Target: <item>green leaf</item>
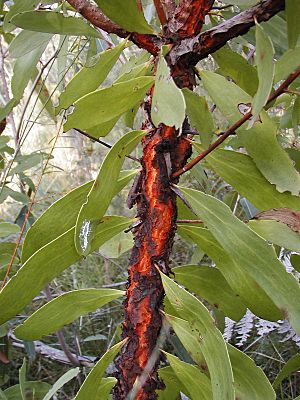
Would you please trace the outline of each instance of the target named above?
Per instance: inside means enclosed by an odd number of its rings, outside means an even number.
[[[172,270],[175,274],[176,280],[178,283],[183,285],[189,290],[208,301],[212,305],[218,309],[222,310],[225,315],[234,320],[238,321],[246,314],[246,306],[240,298],[231,288],[221,273],[218,269],[207,266],[186,265],[184,266],[177,267]]]
[[[292,73],[300,64],[300,47],[296,47],[295,49],[290,49],[279,59],[275,65],[275,74],[274,81],[277,82],[286,79],[290,73]]]
[[[68,371],[57,380],[52,387],[44,397],[43,400],[50,400],[53,395],[59,390],[67,383],[71,380],[73,379],[79,374],[80,370],[79,368],[75,368]]]
[[[12,18],[12,23],[20,28],[31,31],[43,32],[55,34],[80,36],[95,37],[101,37],[100,33],[85,22],[83,19],[70,16],[66,17],[61,13],[50,11],[27,11],[18,14]]]
[[[43,41],[40,46],[31,51],[16,59],[13,70],[13,76],[11,82],[11,87],[12,93],[16,102],[22,98],[25,89],[28,83],[32,77],[36,69],[36,66],[47,46],[50,39],[50,35],[48,41]]]
[[[85,400],[89,399],[102,400],[101,393],[101,386],[99,384],[105,372],[107,367],[113,360],[120,350],[125,343],[124,341],[118,343],[105,353],[97,363],[83,383],[80,388],[74,400]]]
[[[300,28],[299,24],[300,14],[300,4],[298,0],[286,0],[285,6],[286,14],[287,25],[288,35],[288,40],[289,48],[295,48],[296,45],[300,34]]]
[[[22,249],[22,262],[25,263],[34,253],[47,244],[56,239],[75,225],[79,211],[95,181],[90,181],[81,186],[76,188],[54,203],[38,218],[28,231],[25,238]],[[121,171],[115,190],[115,194],[119,192],[133,178],[137,171],[138,170],[133,170],[129,171]]]
[[[116,84],[110,87],[93,92],[87,95],[75,102],[75,109],[73,113],[68,116],[68,120],[64,126],[64,132],[72,128],[78,128],[84,130],[89,130],[89,128],[94,128],[102,124],[109,123],[119,117],[125,112],[133,107],[143,99],[146,93],[153,83],[153,77],[140,77],[122,83]]]
[[[39,1],[37,0],[20,0],[18,1],[14,1],[14,4],[9,7],[9,10],[5,16],[4,21],[3,28],[5,32],[9,32],[16,28],[12,23],[11,21],[14,16],[22,12],[32,10],[38,5]]]
[[[300,255],[296,254],[293,254],[290,256],[290,260],[293,267],[296,271],[300,272]]]
[[[69,324],[79,317],[93,311],[114,300],[119,298],[124,295],[123,291],[112,289],[82,289],[66,293],[52,300],[35,312],[22,324],[15,329],[15,334],[17,337],[27,341],[36,340],[51,333],[55,332],[65,325]],[[77,307],[73,307],[75,303]]]
[[[22,400],[26,400],[25,386],[26,376],[26,360],[24,357],[23,362],[21,367],[19,370],[19,375],[20,391],[22,399]]]
[[[75,245],[79,254],[85,255],[89,253],[95,230],[99,220],[101,220],[109,205],[115,193],[115,188],[120,171],[126,155],[130,154],[137,145],[146,132],[147,131],[132,131],[127,133],[117,141],[107,154],[101,166],[97,177],[87,196],[86,202],[82,206],[77,217],[75,232]]]
[[[273,383],[273,386],[275,390],[279,385],[280,385],[282,381],[294,372],[298,371],[300,368],[300,354],[295,354],[294,356],[287,361],[276,377]]]
[[[0,222],[0,238],[8,236],[14,234],[18,233],[20,231],[20,227],[18,225],[6,222]]]
[[[39,381],[28,381],[26,382],[25,383],[25,391],[26,395],[35,400],[42,400],[45,395],[49,390],[52,387],[48,383]],[[20,400],[20,386],[19,384],[10,387],[4,391],[6,397],[5,400]],[[1,395],[0,398],[1,400]]]
[[[283,317],[287,318],[297,333],[300,332],[300,303],[296,300],[300,295],[300,289],[296,280],[292,275],[287,273],[278,259],[273,249],[261,238],[236,217],[232,213],[230,209],[223,203],[215,198],[195,190],[183,188],[182,191],[199,217],[203,220],[217,240],[231,256],[264,290],[282,312]]]
[[[16,36],[15,36],[9,47],[9,52],[10,56],[14,58],[18,58],[23,56],[29,53],[38,48],[42,48],[48,44],[53,35],[48,33],[43,33],[31,31],[22,31]]]
[[[231,367],[228,354],[224,340],[221,333],[214,324],[214,321],[208,311],[198,299],[186,291],[165,275],[161,273],[162,282],[168,299],[179,316],[189,322],[189,327],[193,334],[196,335],[208,368],[210,374],[213,396],[214,400],[225,400],[234,399],[233,379]]]
[[[276,208],[281,208],[286,207],[296,211],[300,210],[300,198],[287,193],[280,193],[275,189],[274,185],[270,184],[264,176],[263,176],[249,156],[241,153],[227,150],[215,150],[206,157],[206,160],[210,167],[223,179],[237,190],[251,202],[255,207],[261,211]],[[196,142],[194,145],[201,153],[201,149]]]
[[[166,356],[170,364],[176,375],[186,389],[184,392],[188,394],[189,398],[192,400],[199,400],[199,398],[202,400],[213,400],[212,390],[210,381],[208,377],[195,366],[182,361],[175,356],[166,352],[163,352]]]
[[[270,182],[276,185],[278,191],[282,192],[289,191],[293,194],[298,195],[300,188],[300,179],[299,175],[295,169],[292,162],[284,150],[279,144],[276,137],[277,129],[275,122],[268,117],[267,113],[263,111],[261,115],[262,122],[256,122],[252,128],[248,130],[243,126],[237,130],[238,137],[245,147],[248,153],[252,158],[260,171]],[[252,101],[251,97],[245,92],[232,82],[227,81],[224,77],[209,71],[201,72],[201,78],[204,86],[213,100],[232,125],[242,117],[238,105],[241,103],[246,104]]]
[[[230,76],[238,86],[239,86],[246,92],[252,96],[256,93],[259,83],[258,79],[257,70],[240,54],[234,51],[227,45],[226,45],[216,52],[212,54],[213,58],[218,64],[220,68],[221,72],[224,76]]]
[[[270,242],[290,250],[295,251],[300,253],[300,235],[292,230],[284,223],[270,220],[252,220],[248,222],[249,227],[266,240]]]
[[[205,149],[210,145],[215,129],[214,121],[208,107],[206,100],[204,96],[200,96],[185,87],[182,91],[183,92],[186,104],[186,110],[191,126],[196,129],[197,133],[199,132],[201,143]]]
[[[2,390],[0,388],[0,400],[8,400],[8,399]]]
[[[131,32],[137,32],[143,34],[153,34],[154,32],[152,28],[148,24],[144,17],[143,13],[139,8],[138,3],[134,0],[114,0],[113,2],[109,0],[96,0],[96,2],[100,7],[103,12],[112,20],[123,28]]]
[[[7,117],[13,108],[16,104],[15,105],[16,101],[13,97],[13,99],[9,100],[7,104],[3,107],[0,107],[0,121],[1,121]]]
[[[275,400],[275,394],[270,383],[261,368],[257,367],[251,358],[228,343],[227,342],[227,347],[233,372],[234,385],[236,397],[236,399],[247,400],[259,400],[263,399],[270,400]],[[171,316],[167,316],[176,334],[195,362],[205,371],[206,367],[203,362],[199,354],[201,354],[201,343],[194,334],[192,340],[190,337],[190,328],[187,321]]]
[[[170,71],[166,61],[163,55],[161,54],[157,67],[155,83],[151,109],[151,113],[152,121],[157,128],[161,122],[168,126],[175,126],[176,129],[180,129],[185,118],[185,100],[182,92],[176,85],[170,74]]]
[[[162,379],[166,387],[164,389],[160,390],[157,391],[158,397],[159,400],[179,400],[181,399],[180,392],[184,390],[184,388],[182,384],[178,379],[172,368],[169,366],[158,369],[158,373],[161,380]]]
[[[33,154],[25,155],[21,155],[16,157],[15,161],[17,164],[15,167],[11,168],[9,175],[11,175],[26,171],[29,169],[34,167],[41,163],[43,159],[43,154],[41,153],[31,153]]]
[[[1,310],[0,323],[1,324],[13,317],[25,307],[44,287],[48,283],[71,265],[81,259],[75,248],[74,241],[74,236],[75,226],[34,253],[23,265],[0,292],[0,306]],[[95,236],[91,250],[93,251],[97,249],[108,240],[128,227],[134,220],[123,217],[109,216],[104,218],[99,223],[97,227]],[[21,288],[27,287],[26,291]]]
[[[271,40],[260,25],[256,22],[256,49],[255,60],[256,62],[259,80],[259,84],[258,89],[253,99],[252,110],[253,118],[252,116],[254,122],[265,105],[271,92],[273,83],[274,73],[274,65],[273,61],[274,53],[274,48]]]
[[[93,400],[111,400],[111,396],[110,393],[112,389],[115,385],[117,383],[117,379],[113,377],[108,377],[106,378],[102,378],[100,382],[100,386],[98,383],[97,388],[97,397],[93,397]],[[99,389],[98,387],[99,385]]]
[[[185,238],[189,239],[205,252],[207,255],[213,259],[217,267],[230,285],[234,292],[238,294],[245,305],[255,314],[263,319],[276,320],[281,318],[281,313],[270,298],[265,292],[257,283],[255,279],[249,274],[245,270],[242,265],[229,254],[225,250],[214,237],[209,230],[196,226],[189,226],[180,225],[178,231],[178,233]]]
[[[121,233],[117,235],[102,246],[100,253],[106,258],[119,258],[122,254],[126,252],[133,247],[133,237],[131,233],[127,233],[121,232]]]
[[[87,94],[97,89],[105,79],[118,59],[125,47],[127,41],[125,40],[112,49],[106,50],[98,55],[92,66],[84,66],[71,80],[66,87],[64,92],[62,92],[59,98],[59,105],[56,109],[57,112],[62,109],[66,109],[77,100]]]

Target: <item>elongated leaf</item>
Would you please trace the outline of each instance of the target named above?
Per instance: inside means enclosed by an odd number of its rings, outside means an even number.
[[[273,62],[274,50],[273,45],[271,40],[260,25],[256,22],[256,51],[255,60],[256,62],[259,80],[259,84],[258,89],[254,97],[253,102],[252,108],[253,120],[255,120],[266,103],[270,94],[272,87],[274,75],[274,66]]]
[[[299,19],[300,17],[300,5],[299,1],[295,0],[286,0],[286,16],[287,22],[288,38],[289,48],[293,48],[296,46],[300,33]]]
[[[277,127],[274,121],[269,118],[264,110],[261,114],[261,122],[256,122],[252,128],[248,130],[243,126],[237,130],[238,136],[260,171],[270,182],[276,185],[278,191],[282,192],[289,191],[293,194],[298,195],[300,188],[300,180],[299,175],[295,169],[292,162],[285,151],[279,144],[276,137]],[[242,114],[240,113],[238,105],[251,102],[251,97],[245,92],[232,82],[227,81],[224,77],[209,71],[201,72],[201,78],[205,87],[212,99],[220,109],[230,123],[234,123],[241,118]]]
[[[274,185],[270,184],[264,176],[260,172],[250,157],[245,154],[226,150],[216,150],[207,156],[206,160],[211,168],[228,183],[231,185],[250,201],[255,207],[261,211],[276,208],[286,207],[296,211],[300,210],[300,198],[287,193],[280,193],[275,189]],[[196,142],[194,146],[198,149]]]
[[[277,320],[281,318],[281,313],[270,298],[265,292],[262,287],[258,285],[255,279],[229,254],[225,250],[214,237],[209,230],[194,226],[187,226],[181,225],[177,232],[185,238],[189,238],[192,242],[197,244],[203,251],[211,257],[220,271],[234,291],[239,295],[243,303],[255,314],[265,319],[272,320]]]
[[[170,74],[169,68],[163,55],[161,55],[158,63],[156,75],[155,84],[152,102],[151,114],[152,120],[155,126],[158,127],[161,122],[168,126],[175,126],[176,129],[180,129],[185,117],[185,100],[181,90],[177,87]]]
[[[227,342],[227,347],[233,372],[234,384],[236,399],[247,400],[259,400],[263,399],[270,400],[275,400],[275,393],[270,383],[261,368],[257,367],[251,358],[228,343]],[[201,352],[201,343],[194,334],[192,341],[190,338],[190,330],[189,323],[182,319],[171,316],[167,316],[167,318],[171,324],[176,334],[193,359],[199,366],[205,370],[205,367],[199,355]]]
[[[252,219],[248,224],[252,230],[253,230],[259,235],[268,241],[295,252],[300,252],[300,235],[292,230],[286,225],[280,222],[268,220],[261,220],[257,221]]]
[[[55,332],[65,325],[70,323],[80,316],[84,315],[99,308],[113,300],[117,299],[124,295],[123,291],[112,289],[82,289],[66,293],[54,299],[42,307],[34,313],[21,325],[16,328],[15,331],[16,336],[24,340],[36,340],[51,333]],[[73,307],[75,303],[77,307]]]
[[[67,383],[71,380],[73,379],[79,374],[80,370],[79,368],[75,368],[68,371],[57,380],[52,387],[44,397],[43,400],[50,400],[53,395],[59,390]]]
[[[18,225],[6,222],[0,222],[0,238],[8,236],[12,234],[15,234],[19,232],[20,231],[20,227]]]
[[[97,363],[83,383],[80,388],[74,400],[78,400],[97,399],[102,400],[101,395],[101,384],[99,387],[99,383],[101,380],[109,363],[113,361],[113,360],[120,350],[125,343],[125,341],[122,341],[113,346],[110,350],[105,353]]]
[[[54,203],[39,217],[27,232],[22,248],[22,262],[24,263],[38,250],[58,237],[63,234],[75,225],[79,211],[95,181],[90,181],[83,185],[76,188]],[[133,178],[137,171],[133,170],[131,171],[121,171],[115,190],[115,194],[117,193]]]
[[[3,400],[8,400],[8,399],[2,390],[0,388],[0,399]]]
[[[277,82],[281,80],[286,79],[289,74],[295,70],[300,64],[300,47],[296,47],[295,49],[291,49],[286,52],[279,60],[275,65],[275,75],[274,79],[276,83]]]
[[[116,84],[108,88],[93,92],[87,95],[75,102],[75,110],[72,114],[68,116],[68,120],[64,126],[64,132],[72,128],[79,128],[85,130],[110,122],[120,116],[125,112],[133,107],[142,100],[146,93],[153,83],[153,77],[140,77],[122,83]]]
[[[109,205],[115,193],[115,187],[125,156],[131,153],[143,136],[145,135],[146,131],[131,131],[124,135],[111,149],[105,158],[102,164],[97,177],[87,197],[86,201],[80,209],[76,223],[75,234],[75,245],[79,254],[83,254],[85,255],[89,253],[95,230],[99,220],[101,220]]]
[[[191,126],[195,128],[197,132],[200,135],[201,143],[206,149],[211,142],[215,128],[214,122],[208,107],[206,100],[204,96],[199,96],[195,93],[190,90],[185,88],[181,91],[183,92],[186,104],[186,110]]]
[[[237,321],[241,319],[246,312],[246,307],[241,299],[231,288],[221,273],[217,268],[212,268],[208,266],[201,266],[187,265],[174,268],[172,271],[175,273],[176,281],[181,284],[194,293],[207,300],[210,304],[223,311],[225,315]]]
[[[282,312],[284,317],[288,319],[296,332],[300,332],[300,303],[294,299],[300,298],[300,289],[298,283],[292,275],[287,273],[278,260],[274,251],[268,244],[231,213],[231,211],[225,204],[213,197],[191,189],[184,188],[182,191],[192,206],[194,210],[205,223],[215,237],[224,248],[239,264],[265,291]]]
[[[51,386],[48,383],[39,381],[27,381],[25,384],[25,391],[27,395],[27,396],[31,396],[35,400],[42,400],[46,393],[50,390]],[[6,397],[3,400],[20,400],[20,386],[19,384],[10,387],[4,391]],[[1,395],[0,398],[2,400]]]
[[[11,22],[12,18],[16,15],[22,12],[27,11],[34,10],[34,9],[39,2],[37,1],[39,0],[22,0],[20,1],[15,1],[13,5],[10,5],[9,10],[5,16],[4,21],[3,28],[5,32],[9,32],[16,28]]]
[[[216,52],[212,54],[213,57],[218,64],[220,68],[221,72],[224,76],[230,76],[238,86],[239,86],[246,92],[252,96],[256,93],[258,86],[258,78],[257,71],[254,66],[250,65],[244,57],[238,53],[234,51],[227,45],[226,45]]]
[[[294,372],[295,372],[300,369],[300,354],[296,354],[291,358],[289,359],[280,371],[276,377],[276,378],[273,383],[273,387],[276,389],[281,383],[282,381]]]
[[[12,58],[16,58],[21,57],[29,53],[38,48],[42,47],[49,42],[52,37],[52,34],[46,33],[39,33],[32,31],[21,31],[13,40],[10,44],[9,48],[9,52]]]
[[[20,369],[19,370],[19,375],[20,391],[22,399],[22,400],[26,400],[25,384],[26,378],[26,358],[24,358],[23,361],[23,363]]]
[[[231,367],[228,354],[224,340],[220,332],[216,327],[213,320],[208,311],[200,301],[179,286],[172,280],[165,275],[161,273],[162,282],[168,299],[180,317],[188,321],[190,325],[190,329],[196,336],[198,340],[210,374],[213,396],[214,400],[221,400],[234,399],[233,379]]]
[[[104,80],[118,59],[125,47],[127,41],[123,41],[117,46],[112,49],[106,50],[98,55],[95,63],[91,66],[84,66],[71,80],[66,87],[65,91],[61,93],[59,100],[59,105],[56,110],[66,109],[77,100],[87,94],[97,89]]]
[[[111,396],[110,393],[112,389],[115,385],[117,383],[117,379],[113,377],[109,377],[105,378],[102,378],[100,383],[99,388],[97,392],[97,397],[94,397],[94,400],[111,400]]]
[[[184,362],[179,359],[175,356],[166,352],[164,352],[171,366],[178,378],[186,389],[185,393],[186,392],[189,396],[191,400],[199,400],[199,398],[205,400],[213,400],[212,390],[210,381],[208,377],[195,366]]]
[[[180,392],[184,392],[184,387],[177,377],[173,370],[170,366],[165,367],[161,368],[158,371],[159,376],[163,381],[166,387],[162,390],[157,391],[159,400],[171,400],[169,399],[179,400],[181,399]]]
[[[76,251],[74,243],[74,236],[75,226],[54,240],[43,247],[30,257],[19,270],[17,274],[12,277],[0,293],[0,307],[2,311],[0,317],[0,324],[1,324],[13,317],[25,307],[45,286],[49,282],[57,276],[68,267],[76,262],[81,258]],[[92,247],[92,251],[98,248],[108,240],[126,228],[133,221],[124,217],[109,216],[104,218],[98,225]],[[25,286],[28,290],[22,290]]]
[[[50,11],[27,11],[18,14],[12,18],[12,23],[20,28],[32,31],[43,32],[55,34],[68,35],[94,37],[101,37],[100,33],[95,29],[90,26],[80,18],[72,17],[66,17],[61,13]]]
[[[139,8],[138,3],[134,0],[96,0],[97,3],[103,11],[108,17],[119,25],[124,28],[130,32],[136,32],[146,34],[153,34],[154,32],[152,28],[148,24],[144,17],[143,13]]]
[[[290,261],[293,267],[296,271],[300,272],[300,255],[296,254],[292,254],[290,257]]]

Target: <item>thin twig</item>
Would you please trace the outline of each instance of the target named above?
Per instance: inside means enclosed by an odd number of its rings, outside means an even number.
[[[113,146],[99,139],[95,138],[87,133],[78,128],[74,128],[74,130],[93,141],[94,141],[110,149],[113,147]],[[129,155],[125,156],[130,159],[139,163],[140,163],[140,160],[137,158],[133,156]]]
[[[236,122],[224,133],[213,143],[207,149],[201,153],[191,161],[184,167],[175,172],[172,176],[174,178],[178,177],[195,166],[197,164],[209,154],[223,143],[230,135],[235,134],[235,131],[240,127],[247,121],[252,117],[252,113],[249,111],[240,119]],[[280,95],[285,92],[288,87],[300,74],[300,65],[295,71],[291,73],[285,81],[270,95],[266,104],[267,105],[273,101]]]
[[[177,223],[186,224],[203,224],[203,221],[198,219],[199,220],[195,219],[197,220],[185,219],[179,219],[178,218]]]
[[[161,0],[154,0],[154,3],[157,13],[158,16],[162,26],[164,26],[167,22],[166,14],[165,13]]]

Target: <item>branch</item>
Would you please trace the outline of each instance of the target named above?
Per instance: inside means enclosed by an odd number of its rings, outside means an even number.
[[[210,54],[216,51],[225,45],[230,40],[241,35],[247,33],[250,28],[255,25],[255,19],[259,22],[267,21],[272,17],[285,8],[285,0],[263,0],[263,1],[247,10],[237,15],[213,28],[206,31],[200,34],[196,37],[184,40],[177,46],[172,49],[169,54],[172,64],[175,65],[179,58],[184,58],[186,63],[195,65],[199,61],[205,58]]]
[[[70,5],[94,26],[103,30],[108,33],[113,33],[120,37],[125,38],[129,36],[131,41],[135,43],[138,47],[143,48],[150,52],[151,54],[156,55],[159,53],[160,47],[160,39],[154,35],[145,35],[127,31],[116,24],[103,14],[103,12],[96,6],[90,3],[89,0],[67,0]]]
[[[164,8],[162,3],[161,0],[154,0],[154,3],[157,13],[158,16],[162,26],[166,25],[167,21],[167,20]]]
[[[176,178],[184,173],[189,170],[198,163],[219,146],[231,135],[248,120],[252,117],[252,113],[248,112],[240,119],[236,122],[223,134],[213,143],[204,151],[192,160],[184,167],[175,172],[172,176],[172,178]],[[269,104],[279,96],[286,91],[288,87],[300,74],[300,65],[294,72],[290,74],[286,80],[270,95],[266,104],[267,105]]]

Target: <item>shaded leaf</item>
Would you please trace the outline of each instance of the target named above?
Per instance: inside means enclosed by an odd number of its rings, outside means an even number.
[[[118,343],[108,350],[101,358],[89,374],[81,386],[74,399],[75,400],[82,400],[93,399],[98,400],[96,399],[102,400],[101,396],[102,390],[101,385],[99,385],[99,382],[102,378],[105,372],[107,367],[113,360],[118,353],[122,347],[127,341],[123,341]]]
[[[288,319],[296,332],[300,332],[300,303],[294,300],[300,297],[300,288],[295,278],[286,272],[281,263],[277,259],[275,252],[268,244],[231,213],[231,211],[225,204],[213,197],[195,190],[183,188],[182,190],[195,211],[208,227],[215,237],[224,248],[255,281],[261,286],[282,312],[284,317]]]
[[[213,395],[213,399],[220,400],[234,399],[233,379],[231,367],[228,354],[224,340],[221,333],[214,324],[214,321],[208,311],[201,302],[192,295],[179,286],[172,280],[165,275],[161,273],[162,282],[168,299],[180,317],[188,321],[191,332],[196,336],[207,364],[210,375]]]
[[[5,32],[9,32],[16,28],[15,27],[12,23],[11,21],[14,16],[20,13],[25,11],[34,10],[34,9],[39,2],[38,0],[22,0],[20,1],[14,1],[13,5],[9,6],[9,10],[5,16],[4,21],[3,28]]]
[[[118,59],[125,47],[127,41],[123,41],[117,46],[112,49],[106,50],[98,55],[92,66],[85,66],[73,77],[59,97],[59,106],[55,109],[58,111],[62,109],[66,109],[77,100],[87,94],[97,89],[104,80]]]
[[[170,70],[164,57],[161,53],[157,67],[155,83],[151,109],[151,117],[155,126],[158,127],[161,122],[168,126],[175,126],[176,129],[180,129],[185,118],[185,99],[180,89],[176,85],[170,74]]]
[[[19,270],[17,274],[12,277],[0,292],[0,306],[1,310],[0,323],[1,324],[13,317],[19,312],[52,280],[71,265],[81,259],[75,248],[74,241],[74,236],[75,226],[43,247],[27,260]],[[91,251],[99,248],[103,244],[128,226],[133,221],[124,217],[109,216],[100,221],[96,229],[96,232]],[[64,251],[64,257],[61,257],[62,248]],[[26,291],[21,288],[27,287]]]
[[[264,107],[267,101],[272,89],[274,74],[274,66],[273,62],[274,50],[273,45],[271,40],[265,32],[261,25],[256,22],[256,49],[255,60],[257,67],[259,81],[259,85],[256,93],[253,99],[252,110],[253,117],[253,121],[255,121],[263,107]]]
[[[78,213],[88,194],[93,185],[94,181],[90,181],[76,188],[51,205],[35,222],[28,231],[25,238],[22,249],[22,262],[25,263],[35,252],[61,235],[71,228],[73,228],[76,223]],[[117,193],[133,178],[137,171],[135,169],[130,171],[121,171],[120,175],[115,188],[115,194]]]
[[[36,400],[42,400],[45,395],[49,390],[52,386],[45,382],[35,381],[28,381],[26,382],[25,383],[25,391],[26,395],[30,396]],[[4,391],[6,398],[6,400],[20,400],[20,384],[9,387],[9,388]]]
[[[76,223],[75,234],[75,245],[79,254],[88,254],[89,252],[96,226],[103,216],[107,209],[115,193],[115,188],[120,171],[126,155],[130,154],[147,131],[132,131],[127,133],[117,141],[107,154],[100,168],[99,172],[87,197],[85,202],[80,209]]]
[[[89,130],[89,128],[94,128],[101,124],[106,124],[119,117],[125,112],[133,107],[143,99],[147,91],[153,84],[153,77],[140,77],[122,83],[116,84],[110,87],[93,92],[87,95],[75,102],[75,109],[73,113],[68,116],[68,120],[64,126],[64,132],[72,128],[77,128],[85,130]]]
[[[300,212],[296,212],[291,210],[287,208],[274,208],[274,209],[262,212],[255,216],[256,221],[257,220],[271,220],[284,223],[286,225],[292,230],[297,233],[300,234]]]
[[[65,325],[69,324],[79,317],[93,311],[114,300],[119,298],[124,295],[123,291],[112,289],[82,289],[80,290],[75,290],[64,294],[52,300],[36,311],[20,325],[15,330],[15,336],[24,340],[37,340],[46,335],[55,332]],[[73,307],[75,303],[77,307]]]
[[[243,266],[226,251],[214,237],[209,230],[194,226],[186,226],[179,226],[178,233],[185,238],[189,238],[192,242],[197,244],[215,262],[217,267],[230,285],[234,292],[238,294],[245,305],[255,314],[264,319],[273,320],[281,319],[281,313],[270,298],[265,292],[257,283],[255,279],[247,272]]]
[[[218,309],[221,309],[225,315],[237,321],[242,318],[246,311],[246,307],[240,298],[231,288],[219,270],[208,266],[203,266],[187,265],[174,268],[172,270],[175,274],[176,281],[184,286],[189,290],[208,301],[212,305]]]
[[[0,238],[8,236],[14,234],[18,233],[20,231],[20,227],[18,225],[6,222],[0,222]]]
[[[255,232],[266,240],[277,245],[285,248],[290,250],[300,252],[300,237],[298,233],[292,231],[288,226],[283,223],[272,220],[251,220],[248,224],[252,230],[256,231]]]
[[[300,180],[299,175],[295,169],[292,162],[285,151],[279,144],[277,140],[277,127],[274,121],[269,118],[266,112],[262,111],[261,116],[262,123],[258,122],[250,129],[246,130],[244,126],[240,127],[237,131],[238,136],[260,171],[270,182],[276,185],[278,191],[282,192],[289,191],[293,194],[299,195],[300,185]],[[234,123],[240,119],[242,115],[239,110],[238,105],[242,103],[245,104],[251,102],[251,97],[245,92],[232,82],[228,82],[224,77],[209,71],[201,72],[201,78],[206,89],[209,93],[212,99],[220,109],[230,123]]]
[[[109,258],[118,258],[124,253],[132,248],[134,243],[133,242],[133,237],[131,233],[132,232],[127,233],[121,232],[121,233],[117,235],[102,246],[100,252],[104,257]]]
[[[201,143],[206,149],[211,142],[215,128],[214,122],[211,114],[208,107],[206,100],[204,96],[200,96],[190,90],[186,88],[181,91],[183,92],[186,104],[186,112],[188,116],[191,126],[196,129],[200,136]]]
[[[26,376],[26,358],[24,358],[23,361],[21,368],[19,370],[19,377],[20,391],[22,399],[22,400],[26,400],[25,386]]]
[[[192,400],[199,400],[199,398],[205,400],[212,400],[213,398],[211,384],[209,378],[195,366],[184,362],[175,356],[166,352],[164,352],[170,364],[176,375],[186,389],[184,392],[188,394],[189,398]]]
[[[300,64],[300,47],[296,47],[295,49],[290,49],[279,59],[275,65],[275,74],[274,81],[277,82],[286,79],[290,73],[292,73]]]
[[[300,255],[296,254],[293,254],[290,256],[290,260],[293,267],[296,271],[300,272]]]
[[[299,1],[295,0],[286,0],[285,7],[286,12],[287,28],[288,38],[289,48],[293,48],[296,46],[300,33],[299,18],[300,20],[300,5]]]
[[[281,383],[282,381],[294,372],[295,372],[300,369],[300,354],[295,354],[294,356],[287,361],[276,377],[273,383],[273,387],[276,389]]]
[[[95,37],[101,37],[100,33],[85,22],[83,19],[70,16],[66,17],[61,13],[50,11],[27,11],[18,14],[11,19],[12,23],[20,28],[32,31],[51,33],[53,34]]]
[[[163,381],[166,387],[162,390],[157,390],[158,398],[160,400],[180,400],[181,398],[180,393],[183,389],[183,385],[182,384],[178,379],[172,368],[169,366],[161,368],[158,371],[159,376]]]
[[[29,53],[38,48],[42,48],[48,44],[53,35],[48,33],[44,33],[31,31],[24,31],[26,30],[20,32],[17,36],[15,36],[9,47],[9,52],[12,58],[16,58],[21,57]]]
[[[134,0],[114,0],[113,2],[109,0],[96,0],[96,2],[107,16],[116,23],[130,32],[136,32],[144,34],[153,34],[154,32],[152,28],[148,24],[145,18],[143,12],[139,8],[138,3]]]

